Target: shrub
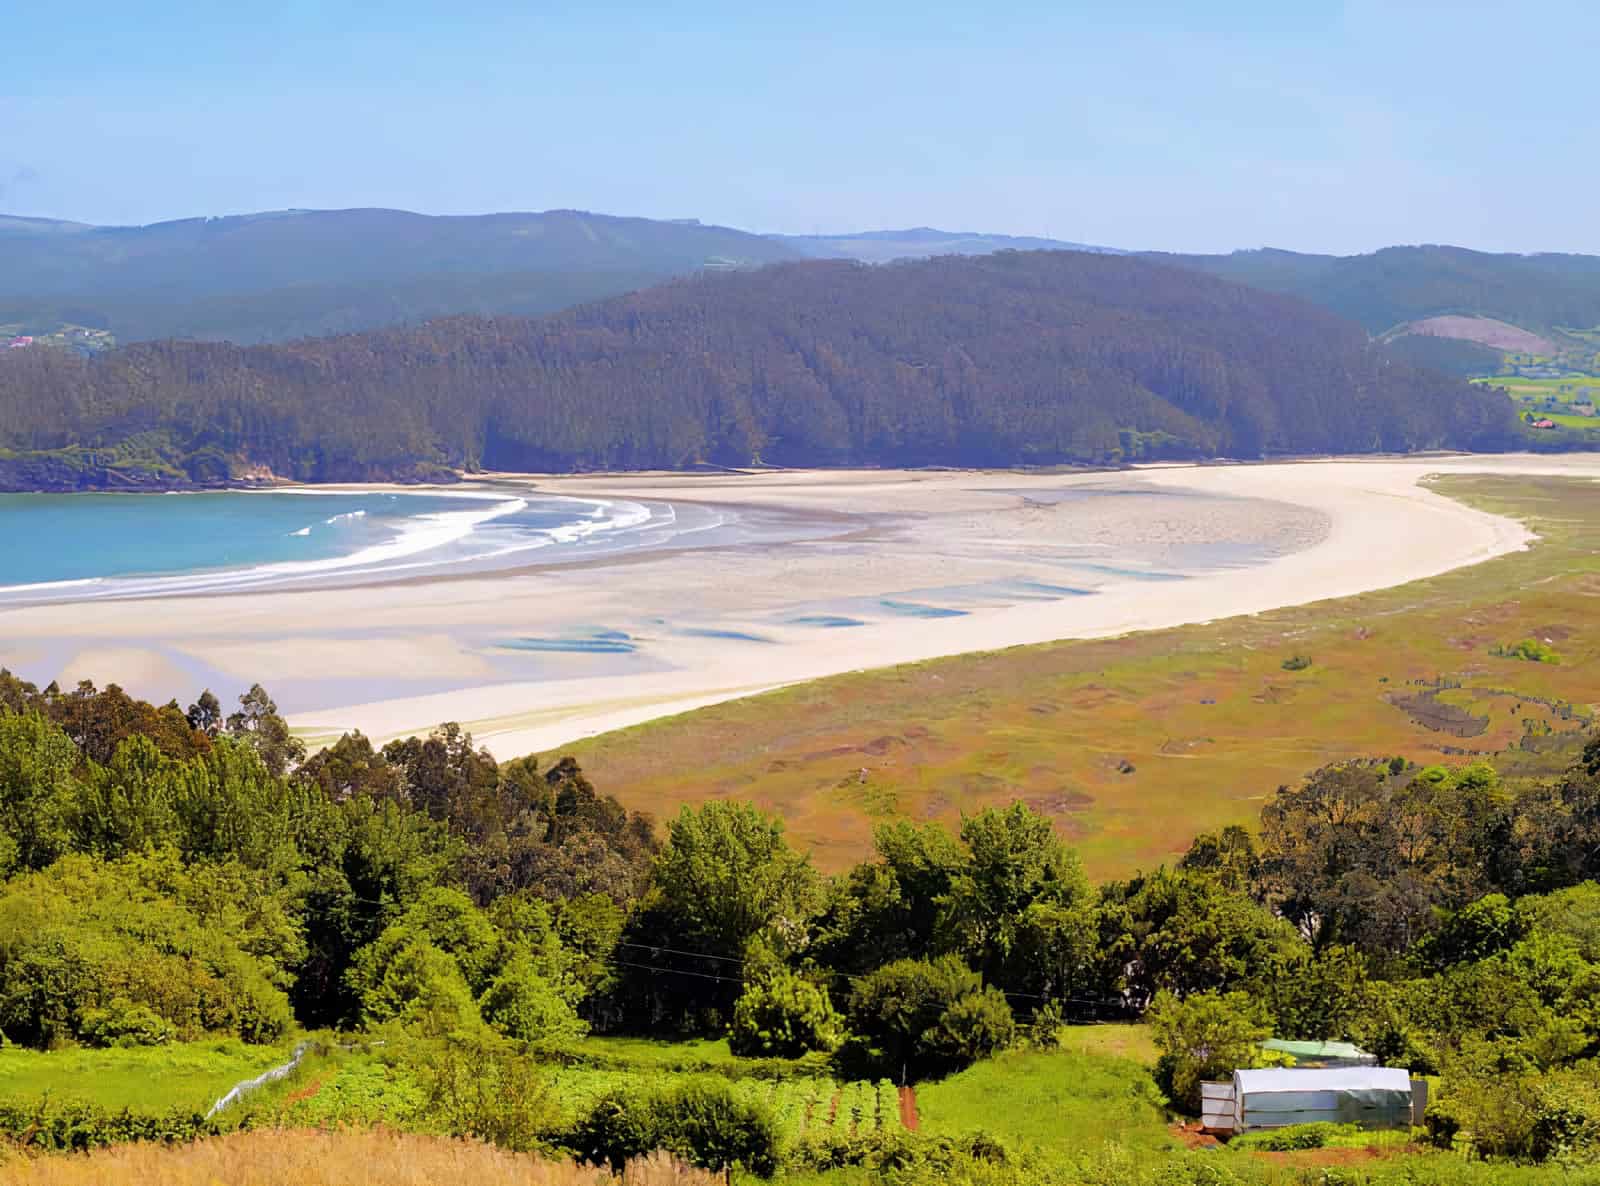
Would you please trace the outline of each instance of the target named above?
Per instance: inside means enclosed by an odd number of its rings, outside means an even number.
[[[1004,995],[997,989],[990,987],[962,997],[945,1009],[932,1029],[924,1033],[921,1043],[921,1057],[944,1067],[959,1069],[1006,1049],[1016,1039],[1016,1027],[1012,1013]]]
[[[415,1060],[426,1095],[421,1112],[453,1136],[471,1136],[517,1152],[541,1148],[543,1135],[556,1125],[560,1109],[547,1081],[532,1060],[509,1049],[506,1043],[484,1030],[465,1035],[456,1035],[424,1048]]]
[[[1308,669],[1313,665],[1313,660],[1308,656],[1296,654],[1282,661],[1281,668],[1286,671],[1296,672]]]
[[[996,990],[982,988],[980,977],[955,956],[946,956],[936,960],[898,960],[857,981],[849,1007],[849,1024],[858,1041],[842,1054],[860,1070],[874,1069],[895,1078],[919,1078],[953,1072],[1012,1042],[1016,1032],[1005,997]]]
[[[169,1028],[177,1037],[194,1038],[206,1033],[227,1033],[255,1042],[272,1042],[291,1025],[287,996],[271,982],[272,962],[240,949],[245,936],[210,919],[158,885],[158,871],[141,857],[105,864],[86,856],[68,855],[44,871],[15,878],[0,888],[0,1026],[11,1038],[35,1047],[70,1038],[103,1045],[125,1037],[137,1041],[161,1040]]]
[[[735,1005],[728,1045],[739,1056],[793,1058],[812,1051],[832,1051],[842,1041],[842,1022],[823,988],[788,970],[779,968],[747,987]]]
[[[1560,659],[1557,653],[1548,645],[1537,639],[1527,638],[1508,645],[1498,645],[1491,648],[1490,655],[1526,661],[1559,665]]]
[[[80,1152],[93,1148],[141,1141],[186,1142],[217,1132],[216,1126],[196,1112],[174,1109],[164,1113],[143,1114],[127,1109],[112,1111],[94,1105],[71,1101],[55,1103],[46,1098],[35,1102],[0,1101],[0,1137],[29,1149],[54,1152],[71,1151]]]
[[[111,1046],[127,1047],[162,1045],[176,1038],[176,1029],[146,1006],[130,1002],[126,997],[117,997],[107,1007],[85,1009],[80,1016],[79,1035],[85,1044],[98,1047]]]
[[[662,1149],[696,1166],[717,1171],[736,1166],[766,1178],[776,1171],[778,1139],[772,1117],[764,1106],[739,1097],[725,1079],[697,1076],[655,1093],[622,1091],[605,1094],[573,1129],[568,1141],[579,1158],[620,1171],[628,1161]]]

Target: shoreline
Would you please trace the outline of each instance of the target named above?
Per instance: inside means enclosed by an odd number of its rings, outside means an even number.
[[[1600,456],[1449,455],[1402,459],[1359,459],[1043,474],[1032,471],[770,471],[762,474],[486,475],[481,481],[542,494],[648,499],[805,516],[828,527],[810,540],[671,547],[492,571],[416,574],[391,583],[36,606],[0,611],[0,627],[23,669],[173,694],[193,683],[225,688],[258,680],[280,697],[296,730],[317,742],[357,728],[378,742],[456,719],[499,758],[547,751],[587,736],[834,674],[1071,638],[1102,637],[1275,609],[1407,583],[1526,547],[1535,536],[1520,524],[1466,508],[1418,483],[1429,473],[1527,473],[1600,478]],[[1237,555],[1249,563],[1180,568],[1172,557]]]

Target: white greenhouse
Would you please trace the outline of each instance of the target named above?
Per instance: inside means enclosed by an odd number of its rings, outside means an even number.
[[[1417,1122],[1425,1105],[1426,1084],[1414,1083],[1405,1069],[1368,1066],[1343,1066],[1320,1068],[1270,1068],[1235,1070],[1232,1082],[1202,1083],[1202,1128],[1216,1133],[1233,1133],[1319,1122],[1355,1124],[1363,1128],[1403,1128]]]

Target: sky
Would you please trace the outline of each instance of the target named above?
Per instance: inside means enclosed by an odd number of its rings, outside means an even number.
[[[0,211],[116,225],[284,208],[393,207],[438,214],[566,208],[651,217],[686,217],[759,231],[822,233],[915,226],[1034,235],[1135,249],[1217,251],[1264,246],[1350,254],[1396,243],[1446,242],[1487,250],[1600,252],[1600,5],[1593,0],[1346,0],[1123,0],[1119,3],[866,0],[769,5],[740,0],[563,3],[544,0],[290,0],[248,5],[205,0],[78,0],[13,11],[0,41]]]

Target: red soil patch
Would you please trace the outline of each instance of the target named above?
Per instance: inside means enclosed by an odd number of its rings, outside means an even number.
[[[1420,1151],[1417,1145],[1396,1143],[1390,1146],[1336,1147],[1279,1152],[1255,1151],[1253,1157],[1282,1165],[1296,1167],[1321,1167],[1360,1164]]]
[[[918,1132],[920,1127],[920,1120],[914,1088],[902,1085],[899,1089],[899,1107],[902,1126],[909,1132]]]
[[[1198,1122],[1179,1122],[1170,1126],[1170,1131],[1186,1148],[1194,1149],[1216,1148],[1222,1144],[1217,1137],[1202,1130]]]
[[[288,1104],[294,1104],[312,1098],[319,1092],[324,1080],[316,1078],[301,1087],[287,1094],[284,1101]]]

